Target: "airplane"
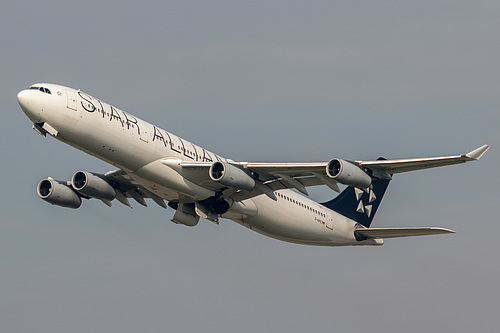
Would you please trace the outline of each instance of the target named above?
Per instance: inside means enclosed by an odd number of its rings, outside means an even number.
[[[103,173],[77,171],[69,181],[56,180],[50,177],[41,180],[37,187],[37,196],[53,205],[77,209],[84,199],[98,199],[109,206],[114,199],[127,206],[131,206],[129,199],[133,199],[143,206],[147,206],[146,199],[150,199],[163,208],[171,207],[175,210],[171,222],[193,227],[198,224],[200,217],[218,224],[220,218],[226,218],[264,235],[287,242],[309,245],[324,246],[383,245],[385,238],[455,233],[450,229],[438,227],[420,227],[372,228],[371,224],[390,181],[395,174],[417,170],[452,165],[477,160],[490,148],[484,145],[466,154],[436,157],[363,161],[356,161],[333,158],[326,162],[284,163],[237,162],[218,155],[87,94],[82,91],[55,84],[39,83],[19,92],[17,96],[20,107],[32,122],[34,130],[44,136],[49,135],[84,152],[111,164],[118,169]],[[323,185],[339,193],[333,200],[321,203],[308,199],[307,187]],[[339,184],[346,187],[340,191]]]

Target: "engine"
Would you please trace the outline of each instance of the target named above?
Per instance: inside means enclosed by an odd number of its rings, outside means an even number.
[[[112,200],[116,197],[116,193],[114,188],[105,180],[91,173],[83,171],[77,171],[73,176],[71,182],[72,187],[79,193],[85,196],[99,199]]]
[[[56,205],[75,209],[80,207],[81,203],[81,199],[79,195],[69,186],[58,182],[50,178],[48,178],[41,181],[40,182],[37,187],[37,193],[39,197],[48,202],[54,205]]]
[[[329,161],[326,167],[326,172],[329,177],[345,185],[359,187],[364,188],[368,188],[371,184],[372,179],[366,172],[356,165],[346,161],[336,158]]]
[[[255,180],[250,176],[242,170],[230,164],[221,162],[214,162],[209,170],[209,174],[211,179],[223,185],[234,188],[239,189],[250,191],[255,187]]]

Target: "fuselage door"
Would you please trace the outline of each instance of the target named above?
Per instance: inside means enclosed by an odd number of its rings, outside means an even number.
[[[149,134],[146,129],[141,129],[140,132],[140,139],[145,142],[149,142]]]
[[[327,214],[325,215],[327,215],[325,219],[326,219],[326,227],[333,230],[333,214],[329,211],[327,209]]]
[[[147,143],[148,141],[149,143],[150,136],[146,127],[146,123],[145,122],[141,122],[140,131],[140,140],[141,140]]]
[[[171,148],[172,150],[182,155],[185,150],[184,144],[182,140],[178,137],[172,134],[170,136],[171,144],[170,142]]]
[[[66,90],[67,98],[67,108],[76,111],[77,109],[77,104],[75,92]]]

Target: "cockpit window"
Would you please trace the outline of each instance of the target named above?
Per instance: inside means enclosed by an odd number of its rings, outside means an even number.
[[[39,90],[45,93],[50,94],[51,94],[50,90],[48,88],[33,86],[32,86],[28,89],[33,90]]]

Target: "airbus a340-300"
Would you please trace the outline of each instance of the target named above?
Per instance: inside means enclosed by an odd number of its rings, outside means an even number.
[[[33,127],[39,134],[51,136],[113,165],[118,169],[103,174],[78,170],[69,181],[55,180],[49,177],[40,181],[36,191],[42,199],[54,205],[72,208],[79,208],[83,199],[99,199],[109,206],[114,199],[128,206],[130,197],[146,207],[146,197],[164,208],[174,208],[173,222],[194,227],[201,218],[217,223],[220,218],[227,218],[264,235],[289,242],[312,245],[334,246],[357,245],[382,245],[385,238],[451,233],[449,229],[436,227],[370,228],[371,224],[386,189],[394,174],[416,170],[457,164],[479,159],[490,147],[485,145],[464,155],[388,160],[380,158],[372,161],[352,161],[334,158],[326,162],[296,163],[271,163],[237,162],[220,156],[78,90],[58,85],[42,83],[19,92],[17,99],[23,111],[33,123]],[[347,187],[331,201],[320,203],[308,199],[308,186],[324,185],[340,193],[339,183]]]

